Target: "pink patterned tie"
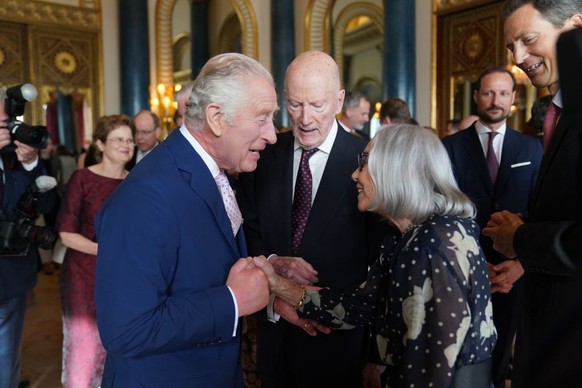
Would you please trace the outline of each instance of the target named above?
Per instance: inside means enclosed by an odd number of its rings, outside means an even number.
[[[311,209],[312,191],[312,177],[309,165],[309,159],[319,149],[303,150],[295,185],[294,199],[292,207],[292,252],[297,254]]]
[[[235,236],[243,222],[243,218],[235,198],[235,196],[227,177],[222,170],[215,178],[216,183],[220,191],[226,211],[230,220],[232,229]]]
[[[494,137],[499,133],[492,131],[488,133],[489,137],[487,153],[486,157],[487,165],[490,177],[494,186],[496,184],[497,176],[498,175],[499,163],[495,154],[493,146],[493,141]]]
[[[544,150],[547,150],[550,140],[557,123],[561,109],[556,105],[552,101],[549,105],[547,109],[543,124],[543,134]]]

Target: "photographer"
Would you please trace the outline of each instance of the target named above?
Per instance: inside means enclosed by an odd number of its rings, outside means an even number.
[[[36,247],[32,247],[21,252],[13,254],[7,254],[0,249],[0,387],[17,387],[19,382],[22,338],[28,292],[32,290],[36,283],[38,263],[38,255]],[[17,140],[12,141],[11,134],[7,128],[6,121],[12,119],[6,111],[7,91],[6,87],[0,86],[0,200],[2,216],[2,220],[11,220],[16,216],[16,212],[20,199],[37,177],[43,174],[44,170],[38,159],[38,150]],[[39,195],[36,210],[42,213],[49,211],[54,203],[54,189]]]

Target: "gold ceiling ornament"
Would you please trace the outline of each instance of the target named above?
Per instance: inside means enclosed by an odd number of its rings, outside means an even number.
[[[5,60],[5,54],[2,48],[0,48],[0,66],[2,66],[4,64]]]
[[[57,53],[55,57],[54,63],[58,70],[63,73],[69,75],[67,74],[71,74],[76,71],[77,65],[77,61],[73,54],[69,52],[65,51],[60,51],[62,52]]]

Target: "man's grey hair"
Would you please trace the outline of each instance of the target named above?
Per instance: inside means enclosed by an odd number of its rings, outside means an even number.
[[[249,96],[246,95],[250,77],[262,77],[274,85],[272,76],[267,69],[256,60],[242,54],[234,53],[225,53],[213,57],[206,63],[193,83],[191,96],[186,104],[186,120],[192,124],[196,130],[201,129],[206,119],[205,114],[206,107],[213,102],[219,104],[225,116],[226,123],[232,125],[235,116]]]
[[[182,86],[182,87],[179,91],[175,93],[174,98],[177,102],[185,96],[189,96],[191,94],[193,86],[194,86],[194,80],[191,80]]]
[[[557,28],[562,28],[568,19],[575,14],[582,13],[582,1],[578,0],[507,0],[502,13],[503,20],[512,15],[516,10],[527,4],[531,4],[545,19]]]
[[[349,109],[356,108],[360,106],[362,98],[367,100],[367,99],[365,95],[359,92],[355,91],[353,92],[348,92],[345,97],[344,100],[342,108],[342,113],[345,113]]]
[[[368,162],[368,170],[376,190],[376,195],[369,209],[383,216],[400,217],[411,219],[413,223],[420,223],[433,214],[446,215],[454,215],[470,219],[476,215],[475,206],[465,194],[458,188],[447,152],[439,139],[432,131],[416,125],[406,124],[388,124],[380,127],[372,141]]]
[[[0,83],[0,103],[4,104],[4,102],[6,98],[6,92],[8,88],[4,85]]]

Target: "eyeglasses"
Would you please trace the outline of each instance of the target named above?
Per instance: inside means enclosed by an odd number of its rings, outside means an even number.
[[[363,171],[362,170],[365,165],[367,165],[369,154],[368,152],[362,152],[358,154],[358,167],[359,171]]]
[[[134,140],[130,138],[126,139],[121,137],[112,137],[114,138],[109,138],[105,140],[118,144],[126,143],[128,145],[132,145],[134,144]]]
[[[135,136],[146,136],[150,135],[156,131],[156,128],[149,130],[136,130],[135,134],[137,135]]]

